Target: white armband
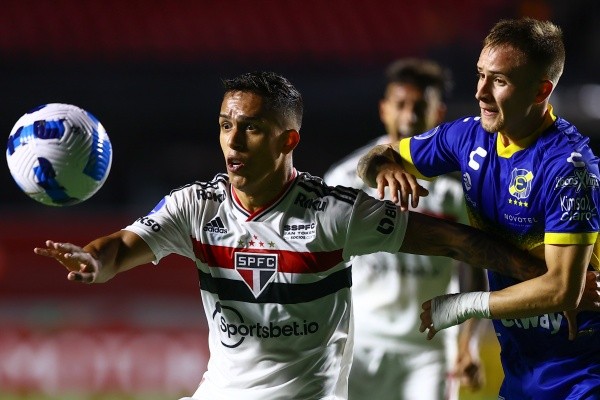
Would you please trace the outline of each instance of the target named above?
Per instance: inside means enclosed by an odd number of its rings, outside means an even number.
[[[439,296],[432,299],[431,308],[431,314],[434,328],[438,331],[461,323],[468,319],[475,317],[478,318],[491,318],[489,307],[490,292],[467,292],[469,293],[450,294]]]

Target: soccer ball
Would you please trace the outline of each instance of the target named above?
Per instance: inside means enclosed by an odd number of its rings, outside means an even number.
[[[108,136],[104,128],[97,118],[88,112],[74,105],[57,103],[53,103],[40,106],[23,115],[15,124],[9,135],[6,154],[8,166],[12,176],[21,190],[33,199],[46,205],[57,206],[65,206],[79,203],[89,198],[99,190],[107,179],[112,161],[112,147]]]

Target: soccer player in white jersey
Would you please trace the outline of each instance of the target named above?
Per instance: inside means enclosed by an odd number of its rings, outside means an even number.
[[[478,354],[471,351],[477,350],[477,319],[471,319],[463,325],[458,339],[456,329],[447,329],[430,341],[419,332],[421,303],[441,293],[457,292],[458,286],[457,277],[463,278],[460,284],[460,291],[486,290],[484,271],[443,257],[430,257],[401,253],[392,254],[380,252],[352,258],[353,286],[352,291],[355,327],[355,349],[349,382],[349,400],[362,400],[376,398],[382,400],[403,400],[414,399],[417,392],[419,400],[458,400],[459,382],[471,389],[480,389],[482,378]],[[358,177],[356,170],[359,159],[377,144],[394,143],[405,137],[410,137],[431,129],[443,121],[446,113],[446,99],[452,83],[450,73],[432,60],[405,58],[391,63],[386,70],[384,94],[379,103],[379,115],[387,135],[378,137],[332,166],[323,177],[327,184],[355,187],[376,197],[376,190],[369,187]],[[460,179],[453,176],[442,176],[433,181],[420,181],[430,194],[421,200],[417,211],[464,223],[468,223]]]
[[[224,81],[225,90],[219,116],[220,141],[227,172],[204,182],[196,182],[174,190],[160,201],[152,211],[124,229],[94,240],[85,246],[49,241],[33,250],[36,254],[53,258],[68,268],[67,279],[85,283],[100,283],[141,264],[156,263],[169,254],[176,253],[192,259],[197,266],[203,306],[208,323],[210,357],[207,368],[192,399],[229,400],[233,399],[256,400],[285,399],[303,400],[347,398],[347,382],[353,346],[350,257],[380,251],[447,256],[476,265],[484,265],[520,279],[532,278],[546,271],[543,263],[520,250],[474,228],[414,212],[401,211],[393,202],[378,200],[357,189],[329,187],[319,178],[298,171],[293,167],[292,154],[299,142],[303,107],[301,95],[286,78],[271,72],[253,72]]]
[[[470,219],[473,225],[483,230],[495,232],[516,245],[546,260],[548,272],[524,283],[488,270],[491,293],[464,293],[439,297],[425,303],[420,330],[428,330],[427,337],[432,338],[437,331],[460,322],[474,313],[491,315],[500,345],[504,378],[498,399],[573,400],[600,400],[600,317],[597,297],[592,304],[586,304],[588,294],[597,295],[594,268],[598,269],[600,216],[600,175],[597,156],[591,150],[588,139],[574,125],[555,115],[549,99],[563,72],[565,55],[561,28],[548,21],[523,18],[498,22],[485,37],[477,65],[477,88],[475,96],[481,110],[480,116],[463,118],[440,125],[421,135],[401,140],[395,149],[375,148],[360,164],[361,175],[381,192],[388,184],[396,197],[396,188],[401,187],[400,203],[406,206],[410,196],[415,204],[423,191],[411,175],[432,177],[453,171],[460,171]],[[561,311],[583,309],[574,319],[567,320]]]

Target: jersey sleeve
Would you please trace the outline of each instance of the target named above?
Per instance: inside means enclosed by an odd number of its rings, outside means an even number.
[[[406,170],[419,178],[426,179],[460,170],[460,165],[458,161],[461,148],[461,138],[465,137],[464,129],[468,129],[469,125],[462,121],[456,121],[453,123],[442,124],[422,134],[400,140],[399,152]]]
[[[548,161],[545,171],[545,191],[546,221],[544,242],[548,244],[594,244],[597,238],[599,227],[599,217],[598,213],[600,202],[597,159],[593,158],[590,152],[571,151],[558,154]]]
[[[186,210],[186,206],[189,202],[186,198],[186,192],[182,191],[178,191],[173,194],[165,196],[154,208],[150,213],[145,216],[138,219],[124,229],[135,233],[141,237],[149,246],[155,255],[155,265],[164,257],[170,254],[175,253],[194,260],[194,254],[191,240],[189,220],[186,216],[189,210]]]
[[[378,200],[360,191],[349,220],[346,241],[344,248],[344,258],[347,259],[351,256],[381,252],[394,253],[398,252],[404,238],[408,219],[408,212],[402,212],[393,202]]]

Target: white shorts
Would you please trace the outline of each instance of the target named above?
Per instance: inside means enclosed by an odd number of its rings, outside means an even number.
[[[447,364],[445,355],[443,351],[423,351],[414,354],[404,353],[384,353],[378,349],[369,349],[354,347],[354,357],[349,379],[349,400],[445,400],[458,398],[458,385],[452,388],[447,387]],[[454,397],[450,396],[446,391],[451,391]]]

